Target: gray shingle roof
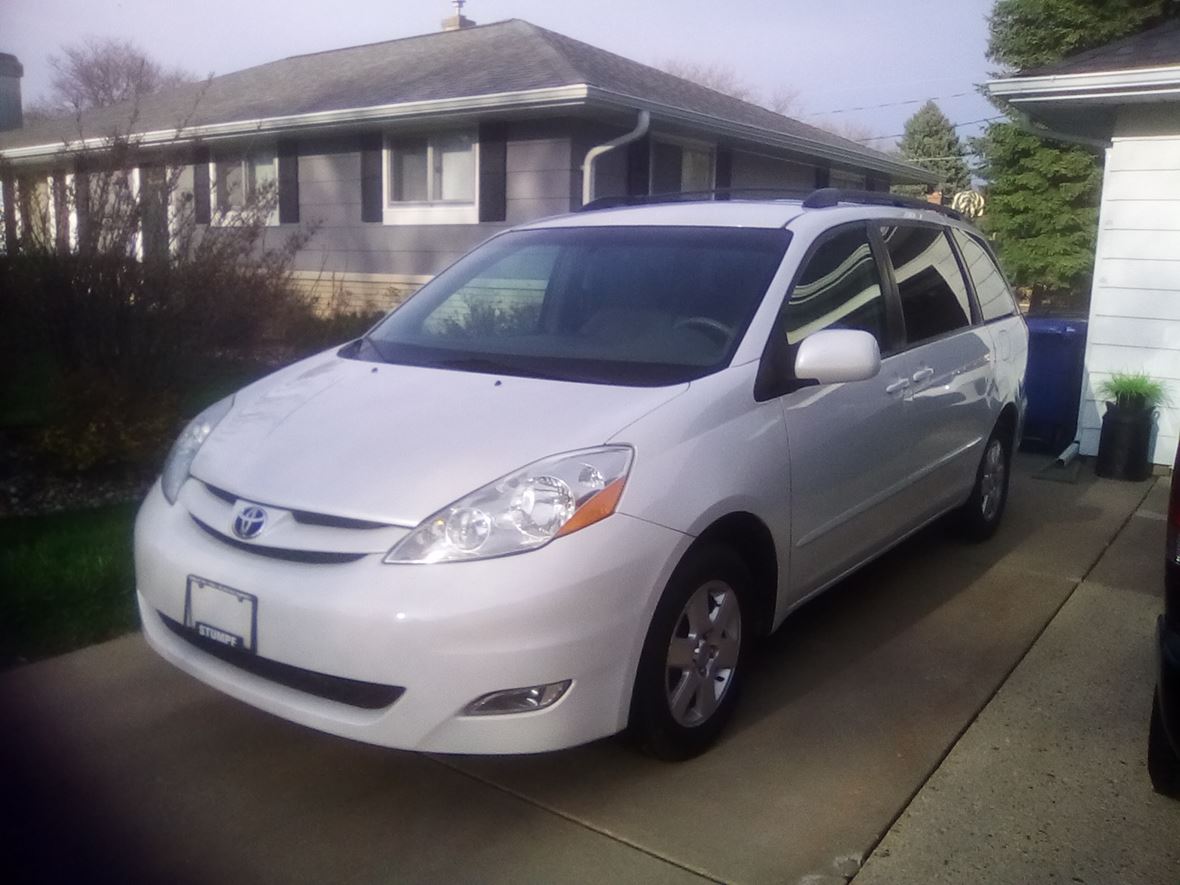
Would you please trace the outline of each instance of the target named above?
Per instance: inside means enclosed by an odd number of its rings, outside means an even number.
[[[1057,63],[1021,71],[1017,77],[1067,75],[1141,69],[1180,65],[1180,19],[1173,19],[1141,33],[1092,49],[1077,53]]]
[[[182,124],[205,125],[461,97],[471,97],[582,84],[676,108],[703,113],[719,121],[753,127],[858,154],[870,162],[898,164],[898,160],[841,137],[521,20],[510,21],[292,57],[212,78],[207,84],[190,84],[141,98],[135,112],[135,132],[173,130]],[[78,121],[67,119],[31,123],[21,130],[0,133],[0,149],[58,143],[79,137]],[[133,108],[125,105],[85,113],[80,130],[88,136],[101,137],[126,129]]]

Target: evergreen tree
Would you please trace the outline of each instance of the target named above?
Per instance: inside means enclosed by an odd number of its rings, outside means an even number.
[[[1093,266],[1102,171],[1099,152],[1032,135],[1014,122],[993,122],[973,146],[982,161],[981,173],[989,180],[987,209],[982,224],[993,237],[1003,262],[1015,283],[1032,289],[1035,296],[1051,292],[1069,293],[1083,300],[1088,297]],[[1142,30],[1174,5],[1170,0],[997,0],[989,21],[988,58],[1004,66],[1008,73],[1036,68]]]
[[[964,158],[965,150],[950,121],[933,101],[928,101],[906,122],[904,134],[899,145],[901,156],[938,175],[939,181],[935,188],[948,197],[970,186],[970,174]]]

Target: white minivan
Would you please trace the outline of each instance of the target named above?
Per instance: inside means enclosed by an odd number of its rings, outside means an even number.
[[[673,202],[599,209],[529,224],[492,238],[442,273],[360,339],[289,366],[207,409],[184,430],[138,516],[134,540],[138,601],[147,640],[167,660],[225,693],[296,722],[358,740],[405,749],[467,753],[524,753],[564,748],[628,729],[650,753],[684,759],[713,743],[734,709],[752,645],[807,600],[931,521],[951,512],[972,538],[990,536],[1004,513],[1010,462],[1023,422],[1027,331],[1004,278],[982,236],[953,213],[888,195],[823,190],[804,200]]]

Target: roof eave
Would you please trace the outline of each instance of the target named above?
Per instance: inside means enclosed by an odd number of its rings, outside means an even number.
[[[582,83],[558,87],[375,106],[198,125],[134,133],[135,143],[145,147],[173,145],[184,142],[207,141],[251,135],[337,128],[364,124],[477,112],[520,110],[541,110],[593,105],[614,110],[647,110],[661,120],[685,123],[719,134],[800,152],[831,161],[882,173],[907,182],[934,184],[937,177],[918,167],[875,157],[803,137],[721,119],[711,115],[617,93]],[[110,146],[110,136],[59,140],[55,142],[0,149],[0,159],[17,162],[50,159],[66,154]]]
[[[586,102],[587,88],[583,83],[560,87],[401,103],[199,125],[134,133],[133,138],[140,146],[157,146],[202,140],[212,140],[264,133],[294,132],[397,120],[493,110],[510,110],[515,108],[542,109],[582,105]],[[42,159],[89,149],[100,149],[111,144],[110,136],[80,138],[36,145],[0,149],[0,158],[12,160]]]
[[[991,95],[1013,104],[1036,102],[1116,103],[1130,99],[1165,100],[1171,97],[1180,98],[1180,65],[1150,68],[1036,76],[1019,76],[988,81],[986,88]]]
[[[589,98],[592,103],[617,109],[647,110],[660,120],[680,122],[703,128],[715,133],[741,139],[755,141],[837,162],[886,174],[903,179],[903,183],[936,184],[938,179],[936,175],[911,164],[891,161],[849,150],[804,137],[775,132],[756,126],[729,121],[691,110],[649,101],[638,97],[616,93],[596,87],[589,87]]]

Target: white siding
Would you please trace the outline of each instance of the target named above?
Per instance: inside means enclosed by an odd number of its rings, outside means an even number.
[[[1095,391],[1115,371],[1142,371],[1166,382],[1171,402],[1160,409],[1152,459],[1159,464],[1172,464],[1180,431],[1180,132],[1173,137],[1117,137],[1107,153],[1086,355],[1086,366],[1079,420],[1082,454],[1096,454],[1104,406]]]

